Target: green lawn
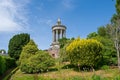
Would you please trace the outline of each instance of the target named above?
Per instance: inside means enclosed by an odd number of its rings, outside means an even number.
[[[120,80],[120,72],[117,68],[115,69],[100,70],[93,72],[86,72],[80,71],[82,72],[77,72],[72,69],[62,69],[58,71],[56,71],[44,73],[40,74],[42,73],[36,74],[27,74],[23,73],[19,70],[12,76],[10,80]]]

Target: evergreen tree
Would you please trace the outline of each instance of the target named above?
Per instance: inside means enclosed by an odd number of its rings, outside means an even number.
[[[10,39],[8,49],[8,53],[12,58],[19,59],[19,57],[21,53],[23,47],[28,43],[30,39],[30,35],[26,33],[23,33],[15,35]]]

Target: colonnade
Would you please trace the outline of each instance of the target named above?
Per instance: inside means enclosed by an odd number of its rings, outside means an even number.
[[[56,29],[52,31],[53,41],[54,42],[58,42],[58,40],[64,37],[66,37],[66,31],[63,29]]]

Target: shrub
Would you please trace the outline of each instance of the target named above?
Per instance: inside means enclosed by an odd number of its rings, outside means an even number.
[[[4,73],[6,70],[6,63],[5,59],[1,56],[0,57],[0,75]]]
[[[16,60],[7,56],[0,56],[0,74],[2,74],[7,70],[11,68],[16,66],[15,61]]]
[[[75,65],[82,66],[90,66],[91,68],[95,66],[97,66],[97,63],[98,65],[100,58],[101,60],[102,55],[101,52],[103,48],[103,45],[99,42],[97,40],[91,39],[82,39],[78,38],[74,40],[67,46],[66,51],[71,63]]]
[[[106,70],[109,69],[109,66],[105,65],[104,64],[101,68],[102,70]]]
[[[33,41],[32,39],[23,49],[23,50],[20,56],[20,61],[19,59],[20,63],[20,69],[22,72],[29,73],[34,73],[47,71],[48,68],[54,64],[54,59],[49,55],[50,54],[44,51],[39,51],[36,45]]]
[[[4,58],[6,62],[6,68],[8,69],[16,66],[15,59],[13,58],[8,57],[4,57]]]
[[[31,73],[43,72],[47,71],[50,66],[54,65],[54,59],[46,52],[42,51],[38,51],[36,54],[36,55],[33,56],[28,59],[27,62],[23,63],[22,63],[20,68],[22,72]]]
[[[19,60],[19,64],[27,63],[27,61],[31,56],[35,55],[35,54],[38,50],[37,46],[33,40],[29,40],[31,41],[24,47],[23,48],[23,49],[20,56]]]

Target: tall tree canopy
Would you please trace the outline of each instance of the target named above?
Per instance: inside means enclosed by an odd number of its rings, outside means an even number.
[[[97,31],[100,36],[106,37],[106,28],[103,26],[102,26],[98,28],[98,31]]]
[[[116,22],[116,20],[120,19],[120,0],[116,0],[116,6],[115,4],[116,10],[116,14],[113,15],[111,19],[111,22],[115,24]]]
[[[120,14],[120,0],[116,0],[116,8],[117,14]]]
[[[115,4],[116,10],[116,15],[115,13],[111,19],[111,25],[110,23],[107,27],[109,30],[110,35],[112,40],[113,40],[115,48],[116,48],[117,56],[118,62],[118,66],[120,70],[120,0],[116,0],[116,6]]]
[[[20,53],[21,55],[22,47],[25,46],[30,40],[30,35],[26,33],[23,33],[15,35],[10,39],[8,49],[8,53],[12,58],[19,59]]]

